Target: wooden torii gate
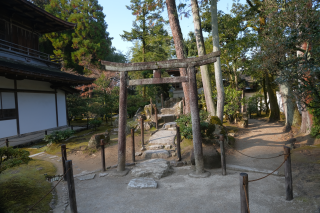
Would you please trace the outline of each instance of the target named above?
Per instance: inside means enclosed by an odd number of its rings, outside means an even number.
[[[171,83],[189,82],[190,110],[191,110],[192,124],[193,141],[196,171],[192,176],[199,177],[206,176],[204,169],[202,146],[200,128],[200,123],[198,103],[195,66],[200,66],[216,62],[216,57],[220,57],[220,50],[203,56],[194,58],[180,59],[156,62],[130,63],[118,63],[106,61],[101,61],[101,65],[105,65],[106,70],[111,71],[120,72],[120,85],[119,108],[118,143],[118,161],[117,172],[125,172],[126,138],[125,127],[126,129],[127,111],[127,86],[136,85],[158,84]],[[169,69],[171,68],[187,68],[188,72],[188,76],[161,78],[161,73],[159,69]],[[130,71],[141,71],[143,70],[154,70],[154,78],[133,80],[128,81],[127,72]]]

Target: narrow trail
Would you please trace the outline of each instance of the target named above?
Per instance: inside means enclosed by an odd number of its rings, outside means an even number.
[[[260,158],[266,158],[275,156],[283,154],[283,147],[286,142],[281,139],[283,134],[282,130],[283,126],[277,123],[268,123],[263,120],[249,119],[249,127],[240,133],[240,135],[236,137],[235,149],[247,155]],[[236,151],[234,151],[232,155],[227,155],[227,164],[242,166],[253,168],[260,170],[273,170],[279,166],[283,161],[285,157],[281,156],[276,158],[268,159],[256,159],[245,156]],[[284,169],[280,168],[280,173]]]

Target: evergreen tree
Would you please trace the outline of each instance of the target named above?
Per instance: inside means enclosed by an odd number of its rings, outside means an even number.
[[[74,68],[80,72],[84,69],[79,64],[81,61],[86,60],[86,64],[96,64],[100,59],[104,60],[111,51],[111,41],[112,39],[107,31],[107,25],[104,20],[105,16],[102,10],[102,6],[99,5],[97,0],[52,0],[45,6],[45,10],[59,18],[66,21],[77,24],[74,30],[68,30],[60,32],[46,33],[45,38],[49,40],[54,48],[53,52],[57,57],[61,57],[63,60],[63,68]]]

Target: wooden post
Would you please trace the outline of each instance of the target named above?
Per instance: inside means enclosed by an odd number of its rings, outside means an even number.
[[[185,98],[183,96],[183,114],[185,114]]]
[[[76,195],[75,190],[74,182],[73,171],[72,164],[72,160],[67,160],[65,163],[66,168],[68,172],[67,172],[66,176],[67,176],[68,189],[69,195],[69,202],[71,213],[77,213]]]
[[[63,174],[67,173],[66,172],[66,166],[65,162],[67,161],[66,146],[65,144],[62,144],[61,147],[62,163],[63,170]],[[64,181],[67,181],[67,177],[65,174],[64,179]]]
[[[47,130],[45,130],[45,135],[47,135]]]
[[[9,145],[9,141],[8,138],[5,139],[6,146],[8,149]]]
[[[119,123],[118,127],[119,131],[118,136],[118,165],[117,170],[118,172],[123,171],[125,171],[125,167],[126,147],[126,134],[125,130],[126,130],[127,110],[127,72],[121,72],[120,75],[120,83],[119,108]]]
[[[287,158],[287,160],[285,162],[285,182],[286,196],[286,200],[289,201],[293,199],[293,195],[292,178],[291,165],[291,161],[290,148],[286,146],[284,146],[284,158],[288,157]]]
[[[222,175],[226,175],[226,164],[225,157],[224,142],[224,137],[221,133],[219,140],[220,140],[220,144],[221,158],[221,159]]]
[[[141,122],[140,120],[141,124],[140,122],[141,132],[141,138],[142,148],[144,145],[144,121],[142,117],[141,118]]]
[[[194,66],[190,66],[188,67],[189,79],[189,92],[190,106],[192,122],[193,144],[194,148],[195,164],[196,170],[196,174],[200,174],[204,173],[204,167],[203,156],[202,145],[200,127],[200,122],[198,104],[198,97],[196,79],[196,73],[195,68]]]
[[[157,110],[156,106],[154,107],[155,113],[155,119],[156,125],[156,129],[158,129],[158,121]]]
[[[73,125],[71,125],[71,130],[73,130]]]
[[[248,213],[249,199],[248,182],[248,174],[246,173],[240,173],[240,197],[241,209],[241,213]]]
[[[106,171],[105,162],[105,152],[104,141],[102,138],[100,141],[101,150],[101,154],[102,166],[102,171]]]
[[[181,140],[180,127],[178,126],[176,126],[177,136],[177,151],[178,161],[181,161],[181,151],[180,146]]]
[[[132,162],[135,162],[135,149],[134,134],[134,128],[131,129],[131,134],[132,148]]]
[[[163,101],[163,94],[161,92],[161,108],[164,108]]]

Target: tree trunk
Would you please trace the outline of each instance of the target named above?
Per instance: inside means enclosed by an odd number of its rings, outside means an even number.
[[[191,0],[192,11],[193,17],[193,21],[195,30],[195,34],[197,46],[198,54],[200,56],[202,56],[206,54],[203,37],[200,18],[199,11],[198,3],[197,0]],[[209,72],[208,69],[208,65],[205,65],[200,67],[203,86],[207,110],[211,115],[211,116],[215,116],[216,115],[215,108],[212,96],[212,89]]]
[[[266,114],[269,114],[269,108],[268,99],[266,87],[265,82],[266,82],[265,78],[263,78],[262,83],[263,90],[264,94],[264,98],[266,107]]]
[[[265,73],[266,85],[269,98],[271,112],[269,116],[269,122],[274,122],[280,120],[280,112],[277,100],[277,98],[274,92],[270,82],[269,76],[267,70]]]
[[[294,107],[292,101],[290,97],[291,95],[291,91],[287,83],[280,85],[280,87],[281,95],[283,103],[283,108],[286,119],[285,128],[284,127],[284,132],[288,132],[291,131],[291,127],[293,123],[294,111]]]
[[[175,0],[166,0],[167,9],[168,13],[169,21],[175,46],[176,54],[178,59],[184,59],[185,57],[185,53],[184,49],[183,38],[180,26],[176,7]],[[187,83],[183,82],[182,84],[184,93],[185,101],[185,114],[191,113],[190,112],[190,106],[189,91],[189,87]],[[186,68],[180,68],[180,76],[188,76]]]
[[[223,121],[224,105],[224,91],[221,67],[220,57],[217,57],[217,61],[214,64],[215,70],[215,74],[217,93],[217,113],[216,113],[220,120]],[[213,52],[218,51],[220,50],[219,45],[218,23],[217,10],[217,0],[212,0],[211,3],[211,14],[212,18],[211,23],[212,27],[213,47]]]
[[[301,125],[301,121],[302,123],[301,118],[301,116],[296,103],[294,103],[294,109],[293,124],[291,125],[298,127],[302,126]]]
[[[313,123],[313,117],[309,112],[304,104],[303,104],[302,108],[301,117],[301,124],[300,131],[301,133],[305,133],[309,134],[311,132],[311,128]]]
[[[238,89],[238,79],[236,67],[235,65],[236,61],[234,61],[233,64],[232,69],[233,67],[234,80],[234,84],[237,91]]]

